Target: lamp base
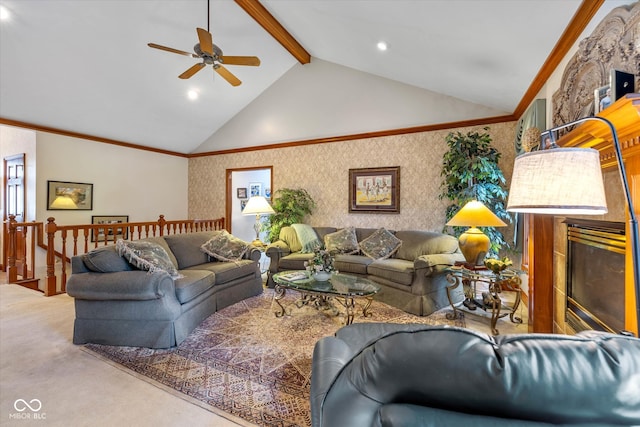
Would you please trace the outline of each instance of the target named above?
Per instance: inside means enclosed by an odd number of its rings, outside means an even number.
[[[490,241],[489,237],[476,227],[471,227],[459,237],[459,246],[464,256],[467,263],[473,265],[482,265],[485,257],[490,248]]]
[[[251,245],[258,247],[258,248],[265,247],[265,245],[261,240],[257,239],[255,239],[255,240],[251,242]]]

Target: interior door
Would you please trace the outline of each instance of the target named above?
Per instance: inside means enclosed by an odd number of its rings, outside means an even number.
[[[5,224],[3,228],[3,270],[6,271],[7,265],[8,233],[8,227],[6,223],[10,215],[15,215],[16,222],[24,222],[26,200],[25,183],[25,153],[4,158],[5,182],[4,218]],[[17,234],[16,257],[16,267],[19,276],[26,276],[26,243],[23,229],[18,229]]]

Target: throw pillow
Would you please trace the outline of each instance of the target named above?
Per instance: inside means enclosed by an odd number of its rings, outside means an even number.
[[[201,246],[201,250],[216,259],[223,261],[237,261],[242,258],[249,248],[250,244],[232,235],[225,231],[215,236]]]
[[[365,255],[373,259],[385,259],[390,257],[399,249],[402,244],[402,241],[394,236],[394,234],[383,228],[381,228],[359,243],[360,249]]]
[[[172,278],[176,279],[182,277],[178,272],[171,261],[167,252],[163,247],[155,243],[147,241],[126,241],[122,239],[118,239],[116,243],[116,249],[120,255],[127,259],[135,267],[142,270],[147,270],[151,273],[158,271],[163,271],[169,274]]]
[[[359,252],[359,247],[354,227],[347,227],[333,233],[328,234],[324,236],[325,249],[331,253],[352,254]]]
[[[113,272],[128,271],[132,270],[131,265],[121,256],[117,252],[115,246],[111,245],[110,246],[100,247],[92,250],[82,255],[81,257],[86,267],[91,271],[104,273]]]

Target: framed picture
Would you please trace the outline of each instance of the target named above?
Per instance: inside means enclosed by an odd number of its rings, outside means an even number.
[[[249,186],[250,193],[250,197],[256,196],[260,196],[262,192],[262,184],[260,183],[250,183]]]
[[[105,228],[92,229],[91,242],[95,242],[114,241],[119,238],[126,239],[128,238],[128,229],[125,227],[105,227]],[[92,224],[99,225],[111,226],[128,222],[128,215],[113,215],[111,216],[92,216]]]
[[[237,198],[242,199],[246,199],[247,197],[247,188],[237,188]]]
[[[47,189],[47,210],[92,210],[93,206],[93,184],[71,182],[55,181],[48,180]]]
[[[264,197],[269,200],[271,199],[271,189],[268,187],[267,186],[264,190]]]
[[[247,199],[242,199],[244,200],[240,200],[240,204],[241,212],[243,211],[246,206],[246,205],[248,201]]]
[[[349,169],[349,213],[400,213],[400,166],[395,167],[356,169]]]
[[[595,114],[597,114],[606,108],[612,103],[611,90],[610,86],[606,85],[608,86],[603,86],[594,90]]]

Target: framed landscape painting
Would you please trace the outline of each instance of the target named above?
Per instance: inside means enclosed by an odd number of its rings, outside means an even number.
[[[93,184],[72,182],[54,181],[49,180],[47,183],[47,210],[92,210],[93,202]]]
[[[349,213],[388,213],[395,214],[400,213],[400,166],[395,167],[354,169],[349,169]]]
[[[105,227],[105,228],[92,229],[91,242],[97,242],[114,241],[118,239],[128,239],[128,231],[126,227]],[[97,225],[113,226],[114,224],[128,223],[128,215],[111,215],[107,216],[92,216],[92,224]]]

